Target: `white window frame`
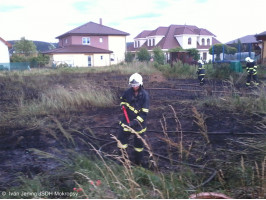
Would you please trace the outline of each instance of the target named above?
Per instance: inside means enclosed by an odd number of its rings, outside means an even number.
[[[101,36],[99,39],[100,44],[101,43],[103,42],[103,38]]]
[[[82,44],[85,45],[90,45],[90,37],[82,37]]]

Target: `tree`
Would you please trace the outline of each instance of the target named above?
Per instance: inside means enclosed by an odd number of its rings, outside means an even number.
[[[145,48],[140,48],[140,50],[141,51],[137,52],[137,57],[139,61],[144,62],[142,61],[147,61],[148,62],[149,61],[151,57],[147,49]]]
[[[190,48],[192,49],[187,49],[187,51],[188,51],[190,56],[193,57],[194,60],[197,61],[200,59],[200,55],[198,50],[195,48]]]
[[[20,56],[16,54],[13,54],[10,58],[10,62],[14,63],[15,62],[28,62],[29,59],[24,56]]]
[[[232,55],[236,53],[237,51],[238,50],[234,47],[229,47],[228,45],[220,44],[216,44],[212,46],[209,50],[209,54],[213,55],[214,53],[216,56],[216,60],[220,60],[220,54],[223,53],[224,50],[224,53],[228,54],[232,54]]]
[[[209,54],[214,55],[216,55],[216,60],[220,60],[220,55],[223,51],[223,44],[216,44],[212,46],[209,50]]]
[[[36,57],[34,57],[30,58],[30,66],[33,67],[43,67],[49,63],[50,59],[51,58],[47,55],[44,55],[40,54]]]
[[[158,63],[159,64],[163,65],[164,64],[164,60],[165,60],[164,54],[160,47],[157,47],[153,49],[154,57],[154,61]]]
[[[14,45],[15,54],[18,54],[23,55],[27,57],[34,55],[37,53],[36,46],[33,42],[33,41],[26,40],[25,37],[22,37],[21,40],[17,41]]]
[[[130,52],[126,52],[125,55],[125,61],[128,63],[132,62],[134,58],[134,54]]]
[[[183,48],[181,47],[177,47],[175,48],[169,49],[169,52],[178,52],[183,51]]]
[[[234,55],[237,51],[238,50],[234,47],[227,46],[226,49],[226,53],[229,54]]]

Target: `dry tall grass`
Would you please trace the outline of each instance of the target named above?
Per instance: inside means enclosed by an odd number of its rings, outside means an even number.
[[[39,126],[39,124],[42,124],[43,116],[46,116],[61,113],[67,113],[71,111],[77,111],[81,109],[89,109],[93,107],[111,107],[115,106],[116,98],[116,94],[107,88],[101,88],[91,84],[82,82],[81,85],[74,88],[67,88],[61,85],[58,85],[54,87],[41,92],[40,98],[36,99],[27,99],[22,91],[16,98],[18,99],[16,106],[11,107],[7,108],[8,112],[1,113],[0,122],[0,126],[9,126],[11,127],[17,124],[23,125],[27,120],[31,119],[36,122],[32,122],[32,126]]]
[[[204,138],[205,138],[207,143],[211,143],[210,142],[208,135],[207,126],[205,122],[205,120],[203,114],[201,114],[197,111],[196,107],[193,106],[192,108],[192,112],[195,114],[193,115],[195,119],[194,122],[198,125],[200,132]]]

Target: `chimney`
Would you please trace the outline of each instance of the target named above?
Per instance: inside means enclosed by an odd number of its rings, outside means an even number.
[[[100,25],[102,25],[102,18],[99,19]]]

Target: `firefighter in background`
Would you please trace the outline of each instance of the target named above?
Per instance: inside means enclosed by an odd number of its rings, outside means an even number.
[[[201,86],[205,84],[205,78],[204,80],[205,76],[205,71],[204,62],[201,60],[199,60],[198,63],[198,71],[197,69],[198,78],[200,82],[200,84]]]
[[[259,85],[258,81],[257,72],[257,66],[255,65],[255,61],[249,57],[247,57],[246,59],[245,57],[246,64],[246,68],[248,75],[247,74],[247,79],[246,86],[250,86],[251,84],[251,78],[253,78],[254,83],[257,87]]]
[[[121,143],[121,147],[118,143],[118,148],[127,149],[128,146],[129,138],[132,134],[129,129],[124,126],[127,125],[133,129],[139,134],[143,137],[146,131],[147,120],[147,116],[149,111],[149,96],[147,92],[143,87],[143,80],[141,75],[137,73],[132,74],[129,79],[129,84],[130,88],[126,90],[120,98],[121,101],[120,106],[125,106],[130,122],[128,124],[124,115],[119,123],[120,127],[118,139]],[[142,165],[143,164],[142,160],[143,156],[144,145],[141,139],[134,134],[134,163],[138,165]]]

